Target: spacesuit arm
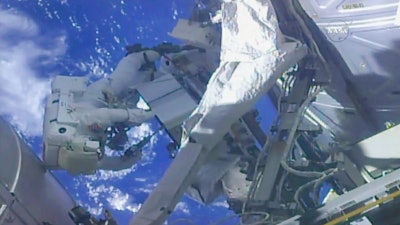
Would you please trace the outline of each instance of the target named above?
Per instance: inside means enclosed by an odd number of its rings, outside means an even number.
[[[80,114],[78,114],[79,120],[81,124],[89,127],[96,126],[100,129],[105,129],[111,126],[115,123],[124,122],[135,124],[140,124],[152,118],[155,115],[151,111],[147,111],[139,108],[133,109],[117,109],[101,108],[96,109],[90,109],[86,110]]]
[[[129,54],[122,59],[118,64],[113,73],[108,78],[104,78],[97,81],[88,86],[84,94],[83,99],[87,101],[96,101],[103,98],[105,93],[110,97],[117,98],[121,99],[130,91],[131,87],[137,86],[151,80],[151,74],[155,71],[143,69],[146,65],[155,61],[161,57],[156,51],[150,50],[146,50],[148,51],[137,52]]]

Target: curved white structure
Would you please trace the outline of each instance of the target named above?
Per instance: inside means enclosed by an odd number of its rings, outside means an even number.
[[[45,222],[54,225],[72,225],[73,223],[68,216],[68,211],[76,205],[72,198],[54,176],[47,170],[42,162],[34,154],[29,147],[19,136],[6,121],[0,118],[0,225],[41,225]]]

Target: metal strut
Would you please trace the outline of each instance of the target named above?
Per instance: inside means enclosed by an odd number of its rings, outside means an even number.
[[[305,173],[314,175],[318,173],[318,178],[321,172],[312,172],[298,171],[292,168],[285,162],[289,151],[293,148],[293,144],[296,138],[297,131],[312,129],[310,130],[319,129],[305,126],[302,122],[303,115],[310,103],[314,100],[320,89],[315,87],[313,82],[315,73],[314,69],[303,68],[308,66],[303,61],[303,67],[295,73],[289,74],[285,79],[291,82],[283,82],[284,89],[281,90],[283,95],[280,99],[279,105],[280,112],[276,124],[272,129],[274,133],[268,146],[263,147],[268,151],[264,154],[260,154],[260,158],[266,155],[265,167],[259,167],[258,175],[262,178],[253,180],[252,186],[254,190],[249,191],[253,193],[246,201],[244,211],[251,211],[258,210],[259,207],[272,206],[271,210],[280,211],[279,215],[290,215],[289,211],[294,209],[293,207],[287,208],[280,206],[282,202],[277,202],[272,198],[274,192],[280,191],[274,188],[282,185],[275,185],[279,183],[278,174],[284,169],[289,173],[297,175]]]

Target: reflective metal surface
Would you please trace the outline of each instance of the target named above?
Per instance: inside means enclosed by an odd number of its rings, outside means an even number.
[[[46,170],[41,161],[34,154],[28,145],[22,141],[18,135],[7,122],[0,118],[0,216],[0,224],[4,225],[41,224],[44,222],[55,224],[72,224],[68,216],[68,210],[75,206],[75,202],[63,187],[50,172]]]

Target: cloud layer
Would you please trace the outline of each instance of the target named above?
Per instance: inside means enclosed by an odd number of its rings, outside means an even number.
[[[60,58],[66,54],[67,46],[65,42],[66,36],[58,36],[43,34],[38,24],[27,16],[14,10],[0,9],[0,115],[5,117],[25,136],[30,137],[34,136],[38,137],[42,136],[42,129],[45,101],[51,90],[51,79],[58,73],[45,70],[55,66]],[[96,175],[75,178],[71,190],[79,201],[95,215],[100,215],[107,207],[118,211],[137,212],[141,205],[125,190],[119,189],[120,181],[136,170],[137,165],[129,169],[118,171],[99,171]],[[129,142],[133,144],[141,140],[145,136],[153,133],[150,122],[137,127],[132,128],[129,133]],[[142,167],[151,163],[156,155],[153,150],[158,138],[154,136],[144,152],[143,159],[140,163]],[[78,68],[82,66],[93,74],[106,74],[102,71],[99,72],[99,65],[92,65],[89,58],[89,62],[85,61],[76,64]],[[140,191],[147,194],[155,187],[154,183],[148,184],[144,178]],[[107,181],[107,185],[103,184]]]
[[[66,50],[65,37],[60,36],[47,41],[53,44],[50,49],[40,45],[45,37],[41,36],[39,28],[36,23],[26,16],[15,11],[0,9],[0,106],[0,115],[7,117],[15,127],[27,136],[39,136],[42,132],[42,122],[44,110],[44,101],[50,90],[50,80],[47,78],[40,77],[40,68],[47,67],[55,64],[60,55],[64,54]]]

